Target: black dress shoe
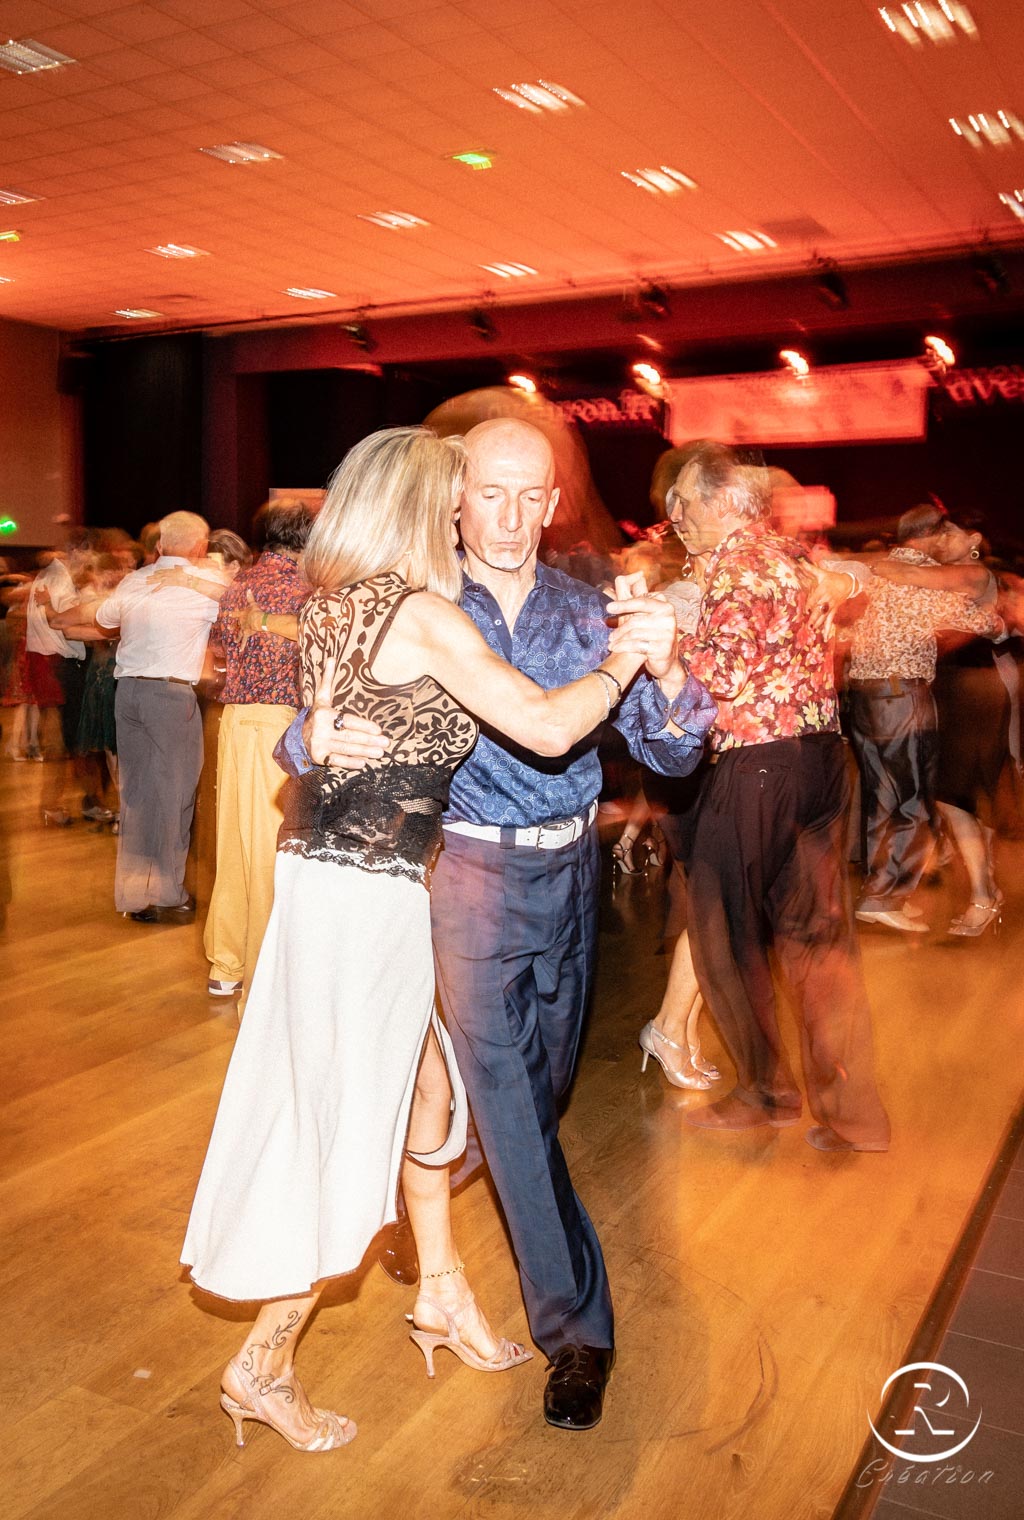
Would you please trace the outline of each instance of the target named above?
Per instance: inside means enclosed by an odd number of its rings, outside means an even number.
[[[544,1395],[544,1417],[549,1424],[572,1430],[586,1430],[598,1425],[602,1415],[604,1393],[614,1359],[614,1350],[607,1348],[596,1348],[583,1345],[568,1345],[558,1352],[549,1364],[549,1372]]]
[[[190,924],[195,918],[195,898],[189,897],[185,903],[174,907],[150,905],[142,909],[125,913],[125,916],[136,922],[151,924],[157,923],[166,924]]]
[[[378,1262],[387,1275],[394,1281],[402,1285],[415,1286],[419,1280],[419,1264],[413,1233],[407,1218],[403,1218],[388,1228],[378,1255]]]

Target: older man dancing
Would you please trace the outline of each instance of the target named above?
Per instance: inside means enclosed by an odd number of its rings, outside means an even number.
[[[543,760],[486,731],[453,778],[444,825],[445,846],[433,875],[431,915],[438,988],[482,1149],[508,1223],[532,1336],[551,1361],[543,1410],[548,1423],[570,1430],[590,1429],[600,1421],[614,1343],[611,1295],[598,1236],[573,1184],[558,1137],[559,1109],[571,1085],[592,981],[597,934],[599,855],[595,821],[601,778],[596,732],[561,760]],[[713,707],[698,683],[687,679],[675,656],[675,617],[668,602],[649,597],[608,605],[596,590],[538,562],[539,541],[559,502],[552,451],[543,433],[521,420],[494,419],[466,434],[469,467],[460,523],[464,560],[463,606],[495,653],[548,689],[592,671],[609,648],[607,613],[630,616],[629,638],[642,638],[655,679],[643,673],[629,690],[615,720],[637,758],[658,771],[686,775],[698,761]],[[314,709],[305,734],[313,758],[350,766],[362,755],[382,753],[379,730],[347,712],[338,732],[333,711]],[[293,762],[304,763],[293,742],[301,716],[286,737]],[[480,1160],[476,1151],[459,1170],[462,1181]]]
[[[829,642],[821,619],[809,614],[807,584],[792,543],[772,531],[767,521],[771,503],[767,471],[741,464],[732,450],[707,444],[683,467],[666,500],[671,521],[691,554],[705,558],[705,592],[697,632],[682,639],[681,657],[719,703],[711,738],[712,762],[701,795],[689,873],[690,929],[698,975],[738,1074],[733,1093],[688,1115],[690,1123],[705,1129],[742,1130],[761,1125],[780,1127],[797,1123],[803,1106],[778,1027],[770,954],[773,950],[796,999],[808,1103],[818,1124],[805,1137],[818,1150],[885,1151],[889,1143],[889,1122],[875,1085],[869,1013],[854,932],[842,847],[848,793]]]

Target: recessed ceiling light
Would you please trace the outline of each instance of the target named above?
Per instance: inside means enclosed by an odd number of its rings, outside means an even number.
[[[949,118],[950,124],[956,135],[961,137],[976,149],[988,144],[995,147],[1004,147],[1010,145],[1015,137],[1024,142],[1024,124],[1016,114],[1000,110],[993,113],[976,113],[964,118]]]
[[[33,203],[42,197],[24,195],[14,191],[0,189],[0,205],[9,206]]]
[[[520,278],[538,274],[537,270],[531,266],[519,263],[500,263],[484,264],[479,266],[486,271],[504,279]]]
[[[359,219],[384,228],[395,230],[404,228],[423,227],[430,225],[426,221],[411,214],[392,211],[370,214],[359,214]]]
[[[164,314],[154,310],[139,308],[122,308],[116,310],[114,314],[127,319],[134,320],[140,320],[158,318]]]
[[[13,279],[9,277],[0,276],[0,284],[13,283]]]
[[[939,45],[948,44],[957,41],[957,30],[974,41],[978,37],[978,28],[968,7],[954,0],[916,0],[900,6],[879,7],[879,15],[887,29],[913,46],[920,46],[926,41]]]
[[[0,242],[15,243],[20,242],[20,233],[12,229],[0,231]]]
[[[57,68],[76,63],[75,59],[46,47],[30,39],[15,40],[10,38],[6,43],[0,43],[0,68],[16,74],[28,74]]]
[[[999,192],[999,201],[1018,218],[1024,221],[1024,189],[1016,189],[1009,192]]]
[[[198,257],[209,256],[207,251],[188,245],[182,245],[174,243],[166,243],[145,249],[149,253],[168,259],[190,259]]]
[[[679,193],[682,189],[695,190],[699,187],[691,177],[671,167],[662,165],[656,168],[645,168],[634,171],[621,171],[621,175],[637,187],[649,193],[657,195],[670,195]]]
[[[554,113],[565,111],[573,107],[581,108],[586,105],[578,96],[558,84],[545,80],[515,83],[506,88],[494,87],[493,92],[509,104],[536,114],[546,111]]]
[[[765,233],[751,230],[732,230],[714,235],[727,246],[737,252],[757,252],[776,247],[776,241]]]
[[[490,169],[493,165],[493,154],[482,150],[472,150],[450,155],[452,161],[460,163],[474,170],[483,170]]]
[[[230,164],[249,164],[281,159],[282,155],[259,144],[235,142],[202,148],[198,151]]]
[[[296,299],[308,300],[337,299],[337,294],[331,291],[312,287],[289,287],[282,292],[286,295]]]

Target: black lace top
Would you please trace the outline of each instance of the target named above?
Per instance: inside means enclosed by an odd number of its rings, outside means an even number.
[[[331,595],[316,593],[305,605],[299,623],[302,704],[311,706],[328,658],[337,659],[333,705],[377,722],[392,742],[387,755],[359,772],[337,772],[319,766],[286,784],[280,850],[424,881],[441,843],[441,816],[447,804],[451,774],[476,741],[477,725],[430,676],[398,687],[375,680],[372,664],[400,604],[412,591],[396,573],[385,573]]]

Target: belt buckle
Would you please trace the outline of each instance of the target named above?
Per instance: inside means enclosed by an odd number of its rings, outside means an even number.
[[[554,836],[565,836],[567,829],[570,833],[575,819],[564,819],[556,821],[550,821],[538,826],[538,848],[553,848],[565,843],[571,842],[571,838],[559,837]],[[550,844],[545,844],[545,835],[552,836]]]

